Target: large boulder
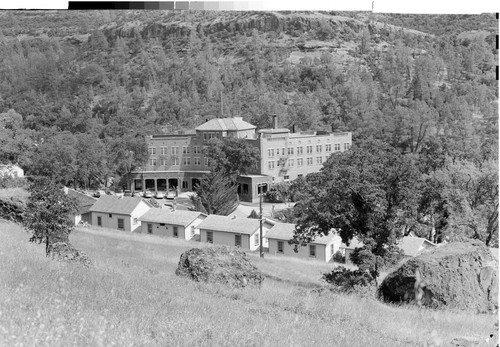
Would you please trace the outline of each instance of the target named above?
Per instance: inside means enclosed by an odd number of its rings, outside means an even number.
[[[468,241],[445,244],[428,253],[423,254],[409,260],[385,278],[379,288],[380,297],[388,302],[414,302],[430,308],[448,308],[464,310],[472,312],[490,312],[498,309],[498,260],[492,254],[489,248],[479,241]]]
[[[263,280],[263,275],[247,258],[245,253],[239,250],[222,246],[216,246],[218,247],[200,249],[194,248],[187,251],[182,254],[175,275],[187,277],[193,280],[214,283],[218,283],[228,285],[232,287],[239,288],[245,287],[249,285],[260,285]]]

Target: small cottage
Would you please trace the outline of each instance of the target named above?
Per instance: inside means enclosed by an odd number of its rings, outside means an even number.
[[[260,246],[260,223],[259,219],[231,217],[215,215],[210,215],[203,221],[199,225],[201,241],[215,244],[219,244],[247,249],[252,251],[257,250]],[[265,235],[271,224],[267,223],[263,223],[263,235]],[[263,247],[265,247],[265,243],[263,241]]]
[[[0,164],[0,176],[15,178],[18,177],[24,177],[24,171],[21,167],[16,164]]]
[[[89,210],[91,214],[92,225],[109,228],[127,231],[135,231],[141,227],[139,219],[142,215],[149,211],[152,206],[151,204],[140,197],[119,197],[112,195],[102,195]]]
[[[317,260],[325,262],[329,262],[333,256],[339,249],[341,242],[341,237],[332,232],[327,236],[320,236],[306,246],[298,246],[298,250],[297,254],[294,250],[295,245],[291,245],[287,242],[294,237],[293,236],[296,224],[286,223],[276,223],[269,231],[266,235],[269,245],[269,254],[303,258]]]
[[[97,199],[89,196],[83,193],[77,191],[73,189],[65,187],[64,192],[70,197],[74,198],[78,203],[78,208],[74,215],[70,215],[76,226],[81,222],[85,222],[91,225],[91,214],[90,209],[97,201]]]
[[[200,212],[180,210],[172,211],[167,208],[153,208],[148,211],[138,219],[140,220],[142,233],[170,237],[181,238],[187,240],[199,240],[200,231],[199,231],[198,225],[208,216]]]
[[[424,238],[416,237],[406,236],[400,239],[398,243],[398,247],[404,251],[405,256],[410,257],[414,257],[428,250],[434,249],[437,245],[430,241]]]
[[[342,242],[339,248],[342,254],[345,258],[345,263],[348,264],[352,264],[350,257],[355,248],[361,248],[365,245],[355,237],[349,242],[349,245],[346,245],[346,244]]]

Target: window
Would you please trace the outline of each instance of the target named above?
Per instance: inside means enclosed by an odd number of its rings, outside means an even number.
[[[207,242],[209,243],[213,243],[213,232],[209,231],[207,231]]]
[[[289,159],[288,162],[289,167],[293,167],[294,165],[294,159]]]
[[[179,158],[177,157],[173,157],[172,160],[172,165],[179,165]]]
[[[183,180],[182,183],[182,187],[183,189],[187,189],[188,187],[188,181]]]
[[[270,157],[274,157],[274,149],[270,148],[272,149],[268,149],[268,156]]]
[[[194,146],[193,149],[193,153],[196,154],[200,154],[200,147],[198,146]]]
[[[178,155],[179,153],[179,147],[177,146],[175,146],[171,148],[172,150],[172,155]]]
[[[316,151],[317,153],[321,153],[322,151],[322,145],[316,145]]]
[[[241,235],[235,235],[235,247],[241,247],[242,243],[241,240]]]
[[[268,168],[270,169],[274,169],[275,165],[274,166],[274,161],[269,161],[268,164]]]
[[[249,192],[249,185],[247,184],[243,184],[243,194],[248,194]]]
[[[309,245],[309,256],[312,257],[316,257],[316,245]]]
[[[190,165],[191,163],[191,158],[189,157],[185,157],[183,158],[184,164],[185,165]]]
[[[344,143],[344,150],[348,150],[350,148],[350,144],[348,143]]]
[[[147,230],[148,234],[152,234],[153,230],[153,225],[148,223],[147,226]]]
[[[325,147],[326,152],[331,152],[331,144],[326,144]]]
[[[311,145],[307,146],[307,154],[311,154],[312,152],[312,147],[314,146],[309,146]]]
[[[133,224],[138,224],[138,219],[136,218],[133,219]]]
[[[331,257],[335,256],[334,255],[334,244],[331,244],[330,249]]]
[[[173,226],[173,237],[178,237],[178,226]]]
[[[97,218],[97,224],[98,226],[102,226],[102,218],[103,217],[99,216]]]
[[[168,159],[164,158],[161,158],[160,161],[161,166],[167,166],[168,164]]]
[[[150,147],[149,146],[148,151],[150,155],[155,155],[156,153],[156,147]]]
[[[303,147],[297,147],[297,155],[302,155],[303,153]]]
[[[334,144],[334,151],[340,151],[340,144]]]
[[[285,181],[288,181],[289,179],[289,175],[285,175],[284,178]]]
[[[165,226],[165,223],[160,223],[160,226]]]
[[[118,225],[118,229],[122,229],[123,231],[124,227],[124,219],[120,218],[117,219]]]
[[[288,153],[289,155],[293,155],[294,153],[294,149],[293,151],[294,148],[293,147],[289,147],[288,149]]]
[[[194,160],[194,165],[198,165],[197,166],[201,165],[200,159],[199,157],[195,157]]]
[[[195,226],[191,226],[191,236],[192,238],[195,234]]]
[[[313,164],[313,158],[312,157],[308,157],[307,160],[307,165],[309,166]]]
[[[186,146],[181,147],[183,148],[183,154],[189,154],[190,152],[190,147]]]
[[[112,214],[107,215],[110,217],[108,218],[112,218]]]
[[[167,151],[168,148],[163,146],[161,147],[160,148],[160,154],[162,155],[166,155],[168,154]]]
[[[204,164],[205,166],[209,166],[209,158],[205,157],[204,158]]]
[[[316,160],[317,158],[316,163],[317,164],[322,164],[322,157],[317,157]]]
[[[256,233],[255,236],[254,244],[255,246],[259,246],[260,239],[259,238],[259,233]]]
[[[297,161],[297,166],[303,166],[303,158],[298,158]]]
[[[284,242],[282,241],[277,241],[277,253],[279,253],[283,254],[284,252]]]
[[[149,159],[149,165],[152,166],[156,166],[157,164],[157,160],[156,158],[153,158]]]
[[[282,155],[285,155],[285,148],[282,148]]]

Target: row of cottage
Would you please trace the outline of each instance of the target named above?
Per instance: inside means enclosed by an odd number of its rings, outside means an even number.
[[[153,208],[149,202],[139,197],[119,197],[106,195],[92,201],[92,205],[81,210],[82,214],[74,222],[82,220],[95,226],[104,227],[127,231],[132,231],[161,236],[238,247],[252,251],[258,250],[260,246],[260,221],[256,219],[204,214],[200,212],[180,210],[173,211],[169,208]],[[319,260],[325,262],[330,261],[339,250],[349,262],[349,254],[355,248],[363,245],[355,239],[348,246],[342,242],[340,236],[334,233],[327,236],[318,237],[305,247],[298,247],[298,252],[294,252],[294,246],[287,243],[293,236],[295,224],[277,222],[264,218],[263,223],[263,247],[267,249],[269,254],[282,255]],[[424,239],[412,238],[406,243],[416,249],[428,247],[431,243]],[[413,256],[414,251],[409,249],[404,252]]]

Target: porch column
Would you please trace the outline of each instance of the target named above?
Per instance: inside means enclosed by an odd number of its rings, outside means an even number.
[[[157,180],[158,179],[154,178],[154,187],[156,193],[157,191]]]

